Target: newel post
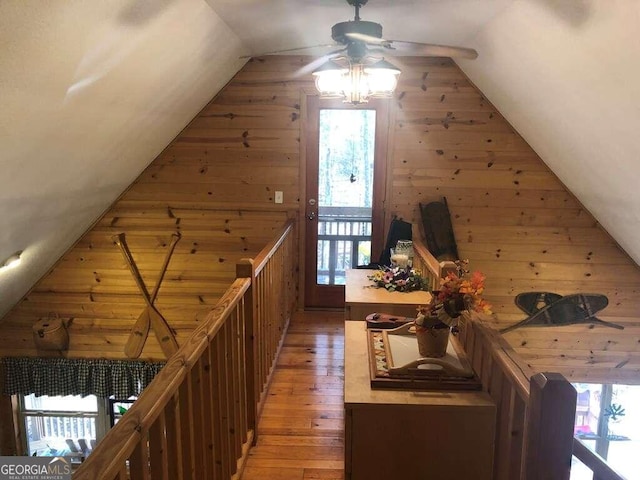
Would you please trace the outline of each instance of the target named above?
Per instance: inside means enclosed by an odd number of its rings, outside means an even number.
[[[575,389],[560,373],[539,373],[531,377],[526,429],[526,447],[525,480],[568,480],[570,476],[572,454],[577,393]]]
[[[236,278],[251,278],[251,284],[244,298],[244,309],[243,314],[244,320],[245,342],[245,353],[244,358],[246,370],[247,414],[247,420],[248,428],[253,430],[253,445],[255,446],[257,442],[257,416],[258,396],[256,383],[257,365],[257,344],[255,340],[255,320],[256,316],[255,311],[254,292],[255,279],[254,260],[249,258],[243,258],[236,264]]]

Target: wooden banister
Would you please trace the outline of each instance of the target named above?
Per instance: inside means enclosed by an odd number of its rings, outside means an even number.
[[[265,266],[267,262],[281,246],[287,238],[291,239],[290,234],[291,234],[295,224],[295,220],[288,220],[281,231],[268,245],[264,247],[254,260],[254,271],[257,273],[261,272]]]
[[[430,290],[438,290],[440,286],[440,280],[446,276],[449,271],[456,271],[456,267],[455,262],[447,261],[439,262],[431,253],[421,240],[413,240],[413,250],[414,254],[413,263],[413,267],[421,271],[423,277],[428,280]]]
[[[293,281],[297,264],[292,222],[288,222],[279,236],[267,245],[255,260],[244,259],[237,266],[237,278],[205,319],[181,346],[127,412],[111,430],[72,477],[81,480],[114,479],[128,480],[149,479],[237,478],[255,436],[259,397],[263,394],[296,299]]]
[[[185,380],[197,360],[209,345],[210,341],[218,332],[233,309],[237,307],[245,291],[249,288],[250,279],[237,279],[227,291],[205,320],[171,358],[128,411],[110,431],[103,441],[74,474],[74,479],[85,480],[95,480],[101,478],[115,478],[122,469],[125,459],[130,459],[132,467],[130,472],[131,478],[145,478],[136,474],[142,463],[147,461],[147,435],[154,423],[183,385],[188,385]]]
[[[291,219],[285,225],[279,235],[258,254],[252,264],[253,274],[253,322],[256,356],[255,387],[257,403],[257,417],[260,415],[271,377],[286,331],[295,299],[295,282],[294,273],[297,269],[296,256],[296,237],[294,233],[295,222]]]
[[[484,388],[491,396],[497,406],[497,423],[494,456],[494,479],[499,480],[526,479],[559,479],[568,478],[565,474],[570,471],[571,451],[576,395],[575,390],[565,378],[556,374],[535,374],[498,332],[483,322],[479,315],[473,313],[464,316],[461,326],[461,341]]]
[[[514,386],[518,395],[526,402],[529,397],[530,391],[530,379],[534,376],[535,372],[524,362],[504,338],[494,329],[488,326],[482,322],[477,314],[464,314],[464,320],[461,324],[461,334],[464,345],[471,343],[468,347],[470,351],[474,351],[473,339],[478,339],[484,347],[492,352],[493,359],[510,379]],[[482,365],[477,365],[476,361],[476,366],[482,370]],[[467,335],[471,335],[472,339],[467,339]],[[478,353],[474,353],[474,357],[478,357]]]
[[[625,480],[600,457],[586,448],[579,440],[573,438],[576,402],[576,390],[563,376],[554,373],[536,374],[497,331],[483,321],[479,314],[465,314],[460,324],[460,339],[466,353],[485,390],[490,394],[497,407],[497,419],[494,455],[494,480],[516,480],[569,479],[572,453],[594,472],[594,480]],[[432,289],[437,289],[442,278],[456,266],[454,262],[438,262],[420,240],[413,240],[414,267],[422,270],[424,276],[428,278]]]
[[[625,480],[625,478],[611,467],[607,463],[601,456],[591,450],[578,438],[573,438],[573,455],[592,471],[594,475],[593,480]]]
[[[568,480],[570,476],[577,392],[573,386],[559,373],[538,373],[531,378],[531,385],[529,405],[527,412],[526,480],[546,480],[552,478],[556,480]]]

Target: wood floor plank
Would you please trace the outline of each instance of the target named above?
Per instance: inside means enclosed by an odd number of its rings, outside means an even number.
[[[341,405],[344,403],[342,395],[306,394],[294,394],[288,395],[280,393],[269,393],[268,397],[275,403],[288,403],[297,402],[310,405],[313,404],[320,405],[318,404],[326,405],[330,404]]]
[[[308,459],[314,457],[318,457],[327,460],[341,460],[343,456],[343,449],[338,447],[319,445],[288,445],[284,446],[278,445],[265,445],[261,444],[259,449],[257,448],[250,453],[250,457],[254,459],[260,458],[275,459],[300,460]]]
[[[315,384],[310,386],[308,385],[292,385],[292,394],[318,393],[324,395],[338,396],[343,397],[343,389],[341,386],[333,385]]]
[[[263,408],[258,427],[257,445],[252,447],[241,480],[344,480],[344,328],[342,312],[297,312],[291,322],[281,350]]]
[[[327,384],[335,384],[343,386],[344,380],[342,376],[315,376],[305,379],[303,375],[298,375],[294,376],[288,375],[288,372],[276,370],[271,383],[293,383],[297,384],[302,383]]]
[[[297,429],[310,429],[312,425],[311,419],[307,418],[279,417],[262,417],[259,423],[258,431],[259,433],[263,430],[269,430],[280,429],[284,430]]]
[[[247,462],[247,466],[273,467],[296,468],[332,469],[344,468],[344,464],[343,460],[329,460],[309,458],[307,459],[268,459],[254,458],[250,456]]]
[[[261,467],[263,466],[258,466],[246,465],[241,478],[244,480],[304,480],[304,473],[305,469],[301,468]]]
[[[344,480],[344,469],[317,469],[305,468],[304,473],[303,480]]]
[[[344,441],[342,437],[320,436],[309,437],[299,436],[295,437],[283,435],[261,435],[259,442],[259,446],[277,445],[281,446],[294,445],[298,446],[302,445],[309,446],[321,446],[344,447]]]
[[[327,411],[344,411],[343,405],[339,404],[331,404],[327,405],[315,404],[306,404],[291,405],[286,402],[278,404],[274,402],[270,404],[265,404],[264,411],[275,410],[289,410],[293,411],[297,410],[306,411],[318,412]]]
[[[335,410],[312,410],[290,409],[285,408],[277,409],[272,408],[268,409],[265,408],[262,413],[262,417],[293,417],[313,419],[344,419],[344,414],[343,409]]]

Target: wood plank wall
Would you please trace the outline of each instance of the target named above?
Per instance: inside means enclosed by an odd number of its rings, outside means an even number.
[[[73,317],[70,356],[120,356],[128,330],[145,304],[109,235],[127,231],[134,257],[138,258],[149,286],[154,283],[171,233],[178,227],[183,234],[156,302],[182,339],[229,281],[235,259],[257,251],[286,216],[297,215],[304,196],[304,113],[307,95],[315,93],[310,74],[300,72],[310,58],[287,56],[251,60],[141,176],[116,205],[4,321],[3,327],[12,340],[0,340],[0,353],[35,354],[30,335],[31,323],[51,311]],[[403,71],[391,110],[385,218],[387,223],[394,214],[412,222],[416,231],[422,232],[418,204],[447,197],[460,254],[488,276],[486,292],[501,325],[508,325],[526,317],[514,304],[514,295],[527,291],[551,291],[564,295],[577,292],[600,293],[609,296],[609,306],[597,316],[626,326],[624,332],[600,326],[519,329],[505,336],[536,370],[556,370],[575,380],[640,382],[640,321],[637,314],[640,273],[636,266],[561,183],[538,156],[449,59],[394,58]],[[156,359],[161,353],[151,336],[143,357]],[[276,206],[272,200],[276,190],[284,191],[284,203]],[[216,213],[216,209],[233,209],[234,214]]]
[[[404,59],[402,75],[395,102],[394,146],[390,160],[389,213],[396,214],[413,223],[419,232],[423,232],[418,205],[446,197],[461,258],[470,258],[472,270],[481,270],[487,275],[486,294],[493,306],[499,328],[526,318],[513,302],[516,294],[529,291],[547,291],[565,295],[575,293],[599,293],[607,295],[610,304],[597,317],[626,326],[623,331],[600,326],[571,326],[548,328],[520,328],[504,336],[536,371],[559,371],[573,381],[617,382],[640,383],[640,324],[638,290],[640,286],[640,270],[598,224],[499,113],[450,61]]]
[[[0,356],[55,356],[123,359],[125,342],[134,323],[145,307],[145,302],[112,236],[124,232],[132,254],[150,292],[155,285],[173,233],[179,232],[181,237],[172,256],[155,304],[175,332],[178,343],[186,339],[234,280],[237,260],[254,256],[280,231],[288,218],[296,215],[298,201],[300,128],[298,99],[289,106],[275,107],[270,103],[255,105],[233,85],[202,111],[193,121],[147,169],[113,206],[2,321],[3,334],[0,338]],[[32,335],[32,324],[51,315],[71,321],[69,327],[70,344],[67,352],[36,350]],[[165,357],[151,329],[140,359],[159,360]],[[284,191],[285,204],[275,204],[273,197],[276,190]]]

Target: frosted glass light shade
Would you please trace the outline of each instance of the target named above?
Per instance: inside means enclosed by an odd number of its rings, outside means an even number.
[[[368,78],[369,87],[371,96],[384,97],[391,96],[397,85],[398,77],[401,72],[400,70],[388,62],[383,59],[370,66],[364,68],[364,71]]]
[[[315,84],[317,89],[322,97],[339,97],[343,95],[344,85],[344,76],[348,73],[348,69],[339,65],[333,61],[329,60],[318,69],[312,73],[315,79]]]
[[[383,59],[367,67],[362,63],[350,63],[348,68],[344,67],[333,61],[328,61],[313,73],[317,90],[323,98],[343,97],[343,102],[354,104],[366,103],[370,97],[390,97],[397,86],[397,80],[400,73],[399,69]]]

